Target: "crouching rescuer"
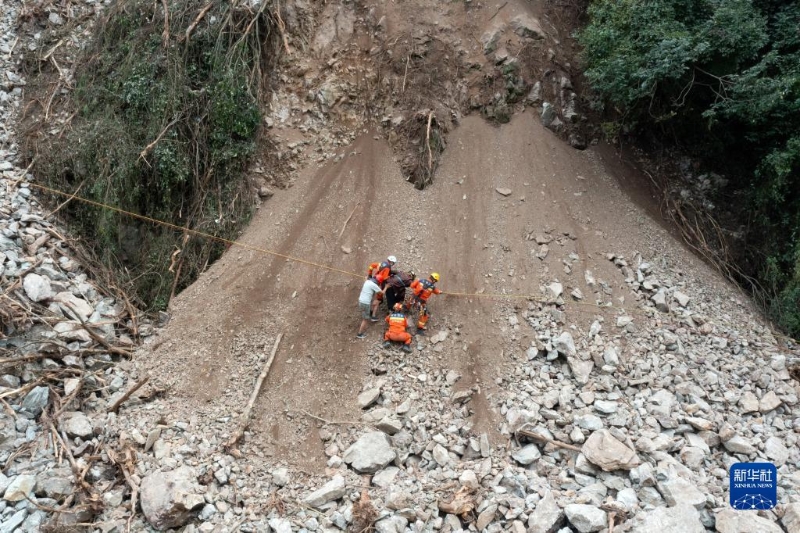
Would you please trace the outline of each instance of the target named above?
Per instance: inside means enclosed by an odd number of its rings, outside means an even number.
[[[411,353],[411,348],[412,336],[407,332],[408,324],[406,316],[403,311],[403,303],[396,303],[391,314],[386,317],[388,328],[384,336],[384,340],[383,347],[386,348],[390,347],[392,342],[399,342],[403,343],[403,351],[407,353]]]
[[[429,278],[416,280],[410,286],[413,292],[414,299],[412,304],[419,312],[419,316],[417,326],[417,331],[425,331],[427,328],[427,323],[430,317],[428,310],[428,299],[434,294],[441,294],[442,291],[434,285],[439,281],[440,277],[438,273],[435,272],[430,274]]]

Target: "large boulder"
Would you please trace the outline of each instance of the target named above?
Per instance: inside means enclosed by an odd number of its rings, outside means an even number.
[[[545,35],[538,20],[526,13],[524,13],[512,19],[510,25],[514,32],[521,37],[526,38],[539,39],[543,39]]]
[[[66,315],[84,322],[87,322],[92,315],[94,311],[91,305],[81,298],[77,297],[70,292],[65,291],[57,294],[53,299],[61,308]]]
[[[73,438],[78,437],[82,439],[86,439],[92,436],[94,431],[92,423],[86,415],[79,411],[77,412],[68,412],[64,414],[64,419],[62,426],[67,435]]]
[[[51,299],[54,296],[49,279],[40,275],[31,272],[30,274],[26,275],[23,281],[23,288],[28,298],[34,302],[39,302]]]
[[[641,464],[641,460],[633,450],[612,436],[610,432],[606,429],[593,432],[582,447],[582,452],[587,459],[592,463],[598,466],[603,470],[608,472],[621,469],[625,470],[629,470]]]
[[[304,498],[303,503],[314,508],[319,508],[330,502],[342,498],[346,493],[346,487],[344,477],[337,475],[319,489],[313,492]]]
[[[374,473],[380,470],[396,458],[396,453],[392,447],[389,439],[385,433],[379,431],[365,434],[346,450],[343,457],[344,462],[360,473]]]
[[[800,503],[793,503],[785,506],[784,514],[782,518],[782,524],[788,532],[800,532]]]
[[[30,498],[36,483],[36,478],[32,475],[23,474],[15,477],[7,487],[4,494],[3,499],[9,502],[16,502]]]
[[[564,511],[558,505],[555,500],[551,491],[547,491],[545,495],[536,506],[535,510],[529,515],[528,524],[528,533],[556,533],[564,523],[565,519]]]
[[[191,467],[184,466],[169,472],[158,471],[145,477],[141,483],[141,507],[146,518],[155,529],[162,530],[180,527],[188,522],[192,516],[192,511],[202,506],[205,502],[201,487],[196,483],[197,474]]]
[[[577,504],[570,504],[565,507],[565,512],[567,519],[576,530],[581,533],[592,533],[606,528],[608,522],[606,512],[593,505]]]
[[[773,522],[765,518],[760,517],[753,511],[742,511],[729,508],[725,508],[716,515],[716,531],[720,533],[782,533],[782,528]]]
[[[648,512],[639,513],[634,520],[631,533],[675,532],[686,533],[705,533],[706,529],[703,525],[699,512],[692,505],[680,504],[673,507],[660,507]]]
[[[668,505],[672,506],[681,505],[690,505],[699,510],[703,508],[706,504],[706,497],[704,492],[700,490],[693,484],[689,481],[676,475],[673,475],[665,479],[658,481],[657,488],[664,498]]]

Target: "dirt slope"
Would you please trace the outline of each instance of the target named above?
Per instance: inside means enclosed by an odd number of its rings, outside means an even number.
[[[142,351],[138,363],[169,389],[169,417],[218,419],[227,432],[248,398],[257,373],[256,361],[280,330],[286,335],[257,405],[251,452],[276,456],[300,467],[324,466],[322,446],[309,413],[329,420],[358,421],[360,414],[355,399],[371,372],[370,355],[379,356],[380,324],[372,327],[365,342],[353,338],[358,321],[356,302],[362,281],[360,274],[369,262],[396,253],[402,267],[424,273],[436,268],[442,275],[441,287],[446,291],[476,293],[473,297],[442,296],[434,300],[433,332],[446,326],[460,335],[462,350],[440,354],[436,363],[466,375],[463,386],[481,385],[481,394],[474,403],[475,431],[495,431],[500,421],[486,402],[510,354],[504,349],[507,328],[492,325],[507,318],[510,308],[530,305],[526,299],[486,297],[487,293],[544,295],[542,285],[558,280],[564,284],[565,294],[578,287],[588,302],[612,302],[614,309],[568,302],[568,321],[584,329],[597,316],[611,317],[622,312],[629,295],[619,271],[602,255],[611,251],[631,255],[637,250],[653,255],[662,245],[688,264],[696,263],[658,224],[629,202],[594,151],[574,151],[542,126],[534,115],[526,112],[499,129],[476,117],[466,119],[452,136],[435,185],[420,192],[403,181],[387,145],[369,132],[359,137],[340,162],[301,171],[293,188],[278,193],[260,211],[240,241],[359,274],[351,276],[246,250],[232,249],[172,305],[173,319],[155,343]],[[544,261],[534,256],[540,249],[530,235],[551,236],[550,251]],[[585,284],[584,271],[589,269],[611,295]],[[495,188],[510,188],[513,194],[502,197]]]

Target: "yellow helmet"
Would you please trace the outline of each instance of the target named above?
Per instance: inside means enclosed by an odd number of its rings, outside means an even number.
[[[430,277],[434,282],[438,282],[440,278],[440,276],[438,273],[434,272],[432,273],[431,273]]]

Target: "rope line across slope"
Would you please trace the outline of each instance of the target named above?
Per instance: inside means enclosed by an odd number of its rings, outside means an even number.
[[[286,260],[338,273],[363,280],[363,274],[353,272],[308,260],[280,253],[276,251],[216,236],[212,234],[184,227],[168,222],[132,212],[110,205],[106,204],[39,184],[28,183],[28,186],[53,194],[66,197],[72,200],[76,200],[100,208],[105,209],[153,224],[158,225],[199,237],[257,252],[282,258]],[[553,303],[547,299],[540,296],[527,294],[492,293],[473,293],[442,291],[443,295],[468,298],[526,299],[544,303]],[[593,307],[601,309],[622,309],[615,306],[584,302],[569,302],[568,305],[573,305]]]

